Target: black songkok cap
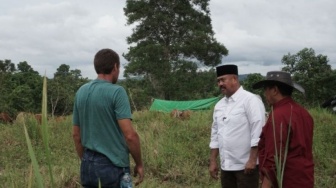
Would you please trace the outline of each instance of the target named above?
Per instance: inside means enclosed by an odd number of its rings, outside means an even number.
[[[229,74],[233,74],[238,75],[238,67],[235,65],[224,65],[216,67],[217,74],[217,78],[218,77]]]

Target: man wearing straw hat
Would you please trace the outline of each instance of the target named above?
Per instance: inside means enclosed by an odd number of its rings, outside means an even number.
[[[253,85],[253,89],[263,88],[266,99],[271,108],[268,119],[265,126],[263,127],[258,146],[259,152],[260,171],[262,183],[262,188],[276,187],[293,188],[303,187],[306,188],[314,188],[314,167],[312,151],[313,133],[313,127],[314,123],[311,115],[291,98],[292,93],[294,88],[304,94],[304,89],[299,85],[293,82],[289,73],[280,71],[272,71],[267,73],[266,79],[258,82]],[[283,177],[280,176],[283,172]]]
[[[223,188],[258,188],[259,182],[259,176],[257,156],[257,146],[262,128],[265,122],[265,108],[260,98],[256,95],[245,90],[240,86],[238,78],[238,69],[236,65],[223,65],[216,68],[217,74],[217,84],[221,91],[225,96],[215,105],[213,117],[213,122],[211,130],[211,140],[209,145],[211,150],[210,159],[209,171],[212,178],[218,179],[219,169],[217,166],[217,157],[220,156],[220,174],[221,184]]]

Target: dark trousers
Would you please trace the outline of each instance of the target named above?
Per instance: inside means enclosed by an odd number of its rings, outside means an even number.
[[[99,187],[99,181],[102,188],[120,188],[120,182],[121,178],[125,172],[130,172],[130,167],[124,168],[115,166],[106,156],[97,152],[87,149],[85,149],[81,163],[80,172],[81,183],[84,188],[94,188]]]
[[[258,165],[254,171],[253,169],[253,172],[249,174],[245,174],[244,171],[245,170],[237,171],[225,171],[221,170],[221,184],[222,188],[258,188],[259,186],[259,172]]]

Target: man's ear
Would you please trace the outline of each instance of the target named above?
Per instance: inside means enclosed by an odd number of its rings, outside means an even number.
[[[273,89],[273,94],[276,95],[280,93],[278,86],[275,85],[272,89]]]
[[[232,79],[236,82],[239,82],[239,80],[238,76],[234,75],[232,75]]]
[[[118,70],[120,68],[120,64],[115,63],[113,69],[114,70]]]

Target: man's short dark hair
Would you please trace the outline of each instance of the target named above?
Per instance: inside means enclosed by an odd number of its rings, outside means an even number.
[[[273,82],[269,82],[266,84],[265,85],[266,88],[272,88],[276,86],[278,87],[280,93],[284,96],[291,96],[293,92],[293,87],[290,86],[286,84],[284,84],[280,82],[275,82],[275,81]]]
[[[120,65],[119,55],[114,51],[110,49],[103,49],[99,51],[98,51],[95,56],[94,59],[94,66],[97,74],[110,74],[113,69],[116,63],[118,68]]]

